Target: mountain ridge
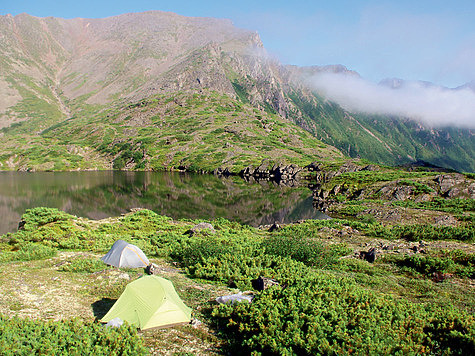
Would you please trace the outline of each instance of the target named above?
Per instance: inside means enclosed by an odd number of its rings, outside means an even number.
[[[285,66],[265,55],[265,48],[256,32],[235,28],[229,20],[206,18],[191,18],[169,13],[152,11],[143,13],[124,14],[103,19],[80,19],[36,18],[26,14],[0,17],[0,64],[3,74],[0,78],[0,124],[4,137],[16,134],[40,135],[45,130],[65,120],[70,123],[77,117],[93,117],[107,106],[114,105],[126,106],[160,93],[176,93],[182,91],[193,93],[214,90],[272,115],[276,114],[296,123],[327,144],[333,145],[352,157],[366,158],[379,163],[400,164],[422,160],[460,170],[475,171],[475,163],[466,160],[475,154],[474,136],[472,130],[450,129],[450,140],[441,139],[447,136],[447,130],[426,128],[407,119],[350,113],[306,86],[303,77],[314,71],[346,72],[356,76],[360,74],[339,65],[303,67]],[[388,127],[397,127],[392,141],[386,142]],[[5,162],[11,157],[2,149]]]

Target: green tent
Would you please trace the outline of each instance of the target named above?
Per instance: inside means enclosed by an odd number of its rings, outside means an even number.
[[[179,324],[189,323],[191,319],[191,309],[184,304],[176,292],[172,283],[166,279],[153,275],[142,277],[128,284],[120,297],[101,321],[108,322],[117,317],[129,323],[138,327],[142,330],[152,328],[159,328],[173,326]]]

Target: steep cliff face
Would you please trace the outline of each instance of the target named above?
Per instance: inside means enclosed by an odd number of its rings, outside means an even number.
[[[276,114],[296,123],[323,141],[338,148],[352,157],[361,157],[382,163],[397,164],[415,160],[423,160],[461,170],[475,171],[475,164],[471,158],[475,153],[473,131],[459,129],[431,130],[406,119],[358,115],[346,111],[306,87],[305,78],[322,71],[359,75],[341,66],[307,67],[285,66],[266,55],[264,47],[257,33],[236,28],[230,21],[207,18],[189,18],[170,13],[152,11],[143,13],[122,15],[103,19],[78,19],[38,18],[24,14],[16,16],[0,16],[0,127],[5,138],[15,135],[40,135],[43,131],[72,118],[93,117],[110,106],[123,107],[154,95],[175,93],[181,91],[196,93],[216,91],[270,114]]]
[[[262,71],[268,75],[267,79],[259,79],[258,83],[243,79],[240,83],[243,96],[248,95],[253,104],[275,111],[298,124],[326,143],[336,147],[349,156],[363,158],[379,163],[396,165],[419,161],[426,161],[436,165],[462,171],[475,171],[475,130],[451,127],[439,128],[428,127],[410,118],[354,113],[348,111],[326,99],[319,93],[311,90],[306,84],[307,79],[320,72],[344,73],[348,75],[358,76],[357,73],[339,65],[334,66],[312,67],[279,66],[271,63],[269,68],[279,68],[271,73]],[[268,79],[272,75],[274,79]]]

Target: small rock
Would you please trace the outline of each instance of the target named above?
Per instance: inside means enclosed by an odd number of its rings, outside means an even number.
[[[202,322],[197,319],[193,319],[191,322],[191,324],[193,328],[198,328],[201,324],[202,326]]]
[[[447,215],[445,216],[440,216],[435,218],[435,225],[444,226],[449,226],[453,225],[458,221],[452,216]]]
[[[24,227],[26,223],[26,221],[22,220],[21,220],[18,225],[18,230],[24,230]]]
[[[153,263],[151,263],[146,267],[145,272],[150,275],[155,275],[159,273],[159,269],[157,265]]]
[[[433,277],[432,280],[437,283],[439,283],[445,280],[453,277],[453,274],[449,273],[434,272],[432,276]]]
[[[105,327],[112,327],[117,328],[121,326],[124,323],[123,320],[117,317],[111,320],[106,324],[105,323]]]
[[[274,222],[274,224],[267,230],[270,232],[277,231],[281,229],[281,228],[278,222]]]

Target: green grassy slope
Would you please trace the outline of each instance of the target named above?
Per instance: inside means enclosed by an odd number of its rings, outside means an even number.
[[[103,169],[123,169],[152,170],[185,169],[189,171],[212,171],[219,167],[226,167],[236,173],[249,165],[258,166],[263,160],[271,165],[275,163],[305,165],[317,160],[336,160],[344,157],[339,151],[323,143],[296,125],[275,115],[265,113],[225,95],[206,90],[202,94],[183,92],[155,96],[127,106],[117,104],[106,109],[95,107],[91,111],[86,108],[75,117],[55,124],[45,129],[29,143],[26,135],[20,135],[14,130],[5,128],[0,150],[4,152],[0,159],[3,169],[39,169],[58,170],[94,168]],[[23,139],[24,144],[12,144]]]
[[[315,136],[324,142],[334,146],[352,157],[361,157],[380,164],[396,165],[418,160],[426,161],[432,164],[457,170],[471,172],[475,171],[475,137],[470,129],[449,128],[437,129],[425,128],[413,121],[379,115],[350,114],[336,104],[325,101],[317,96],[304,96],[297,92],[291,90],[289,97],[302,113],[304,117],[299,119]]]

